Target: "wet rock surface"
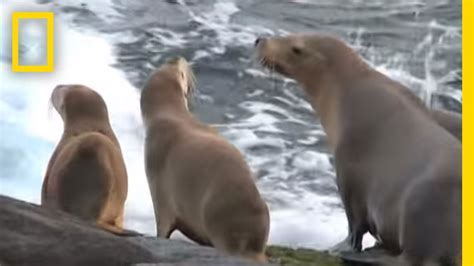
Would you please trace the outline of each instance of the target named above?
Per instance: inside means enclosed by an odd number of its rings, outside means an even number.
[[[241,259],[222,255],[212,248],[204,247],[180,241],[176,241],[143,236],[137,237],[131,237],[117,236],[97,228],[93,224],[82,221],[70,215],[55,210],[51,210],[29,203],[0,195],[0,265],[120,265],[141,264],[164,265],[253,265],[252,263]]]

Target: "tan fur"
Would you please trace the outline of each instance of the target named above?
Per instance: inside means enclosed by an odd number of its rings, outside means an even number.
[[[57,86],[51,95],[51,103],[61,116],[64,123],[64,132],[49,162],[42,188],[42,205],[63,210],[83,219],[96,222],[98,226],[115,234],[122,234],[124,205],[127,195],[127,175],[119,144],[113,132],[109,123],[106,105],[100,95],[85,86],[77,85]]]
[[[141,107],[143,119],[146,126],[145,158],[146,162],[146,172],[154,206],[158,236],[169,238],[172,232],[177,229],[192,240],[200,244],[213,246],[222,251],[259,261],[265,261],[264,252],[269,230],[269,215],[268,210],[257,189],[250,170],[240,152],[223,138],[219,136],[215,130],[200,122],[188,111],[187,100],[193,85],[192,72],[186,61],[181,58],[169,62],[152,74],[141,95]]]
[[[335,248],[336,252],[361,251],[362,236],[368,231],[379,241],[383,249],[399,256],[405,265],[439,265],[443,262],[453,262],[461,251],[461,143],[455,138],[456,130],[452,130],[446,118],[438,119],[436,112],[429,111],[407,88],[371,68],[348,45],[333,37],[320,34],[296,34],[285,37],[260,39],[255,43],[263,65],[299,82],[305,91],[311,104],[321,118],[322,124],[329,138],[329,144],[335,155],[338,188],[345,208],[349,226],[349,237]],[[385,259],[385,264],[391,263]]]

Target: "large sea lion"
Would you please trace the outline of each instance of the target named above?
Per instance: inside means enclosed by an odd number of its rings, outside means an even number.
[[[80,85],[59,85],[52,91],[51,102],[53,106],[60,115],[64,123],[64,129],[62,137],[53,153],[48,165],[42,188],[42,196],[41,205],[49,207],[57,208],[88,221],[95,221],[99,227],[116,234],[128,234],[132,232],[122,228],[123,221],[124,205],[127,195],[127,173],[119,144],[109,122],[107,107],[101,96],[90,88]]]
[[[460,141],[462,142],[462,115],[455,112],[439,109],[434,109],[430,111],[434,119],[444,128],[453,135]]]
[[[240,152],[213,129],[197,120],[188,110],[188,98],[191,94],[195,76],[184,58],[177,58],[166,63],[151,75],[141,94],[141,111],[146,129],[145,152],[146,175],[153,200],[158,236],[169,238],[172,232],[177,229],[192,240],[200,244],[213,246],[219,250],[258,261],[265,261],[264,251],[269,231],[269,212],[266,204],[262,199],[252,177],[251,171]]]
[[[295,34],[285,37],[261,38],[256,41],[256,48],[263,65],[297,81],[303,88],[312,106],[319,115],[331,149],[334,153],[338,187],[348,220],[349,234],[346,240],[334,249],[340,252],[348,251],[357,252],[362,248],[361,240],[364,234],[369,231],[377,240],[380,246],[397,258],[392,260],[382,256],[377,263],[393,265],[439,265],[448,262],[456,263],[461,254],[461,142],[436,122],[433,115],[405,87],[370,67],[348,46],[337,38],[321,34]]]

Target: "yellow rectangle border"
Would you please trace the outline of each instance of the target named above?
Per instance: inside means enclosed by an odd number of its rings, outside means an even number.
[[[469,162],[469,158],[471,158],[473,146],[471,137],[474,136],[472,130],[472,115],[474,106],[472,100],[473,96],[471,90],[474,86],[473,81],[473,47],[473,36],[474,18],[473,20],[474,1],[470,0],[462,0],[462,78],[463,110],[462,114],[463,118],[463,141],[463,160],[462,164],[463,168],[462,195],[463,199],[462,206],[462,214],[463,218],[462,227],[463,236],[462,243],[463,248],[462,261],[463,266],[474,266],[474,216],[472,211],[474,204],[474,198],[473,173],[474,165]]]
[[[54,69],[54,12],[13,12],[12,17],[12,70],[15,72],[52,72]],[[46,19],[47,23],[47,65],[19,65],[19,23],[20,19]]]

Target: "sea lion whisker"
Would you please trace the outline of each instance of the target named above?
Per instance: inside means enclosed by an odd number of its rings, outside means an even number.
[[[266,58],[262,57],[259,58],[259,59],[262,66],[266,67],[267,66],[267,62]]]
[[[267,64],[267,67],[270,73],[270,78],[272,82],[272,89],[274,90],[278,89],[276,88],[277,82],[275,72],[275,68],[276,66],[274,62],[274,59],[270,59],[272,60],[266,60]]]
[[[271,78],[273,86],[273,90],[276,90],[277,89],[276,86],[277,81],[275,73],[274,65],[272,65],[272,67],[270,71],[271,75]]]
[[[254,67],[256,67],[256,64],[261,63],[261,58],[255,50],[250,57],[249,66]]]

